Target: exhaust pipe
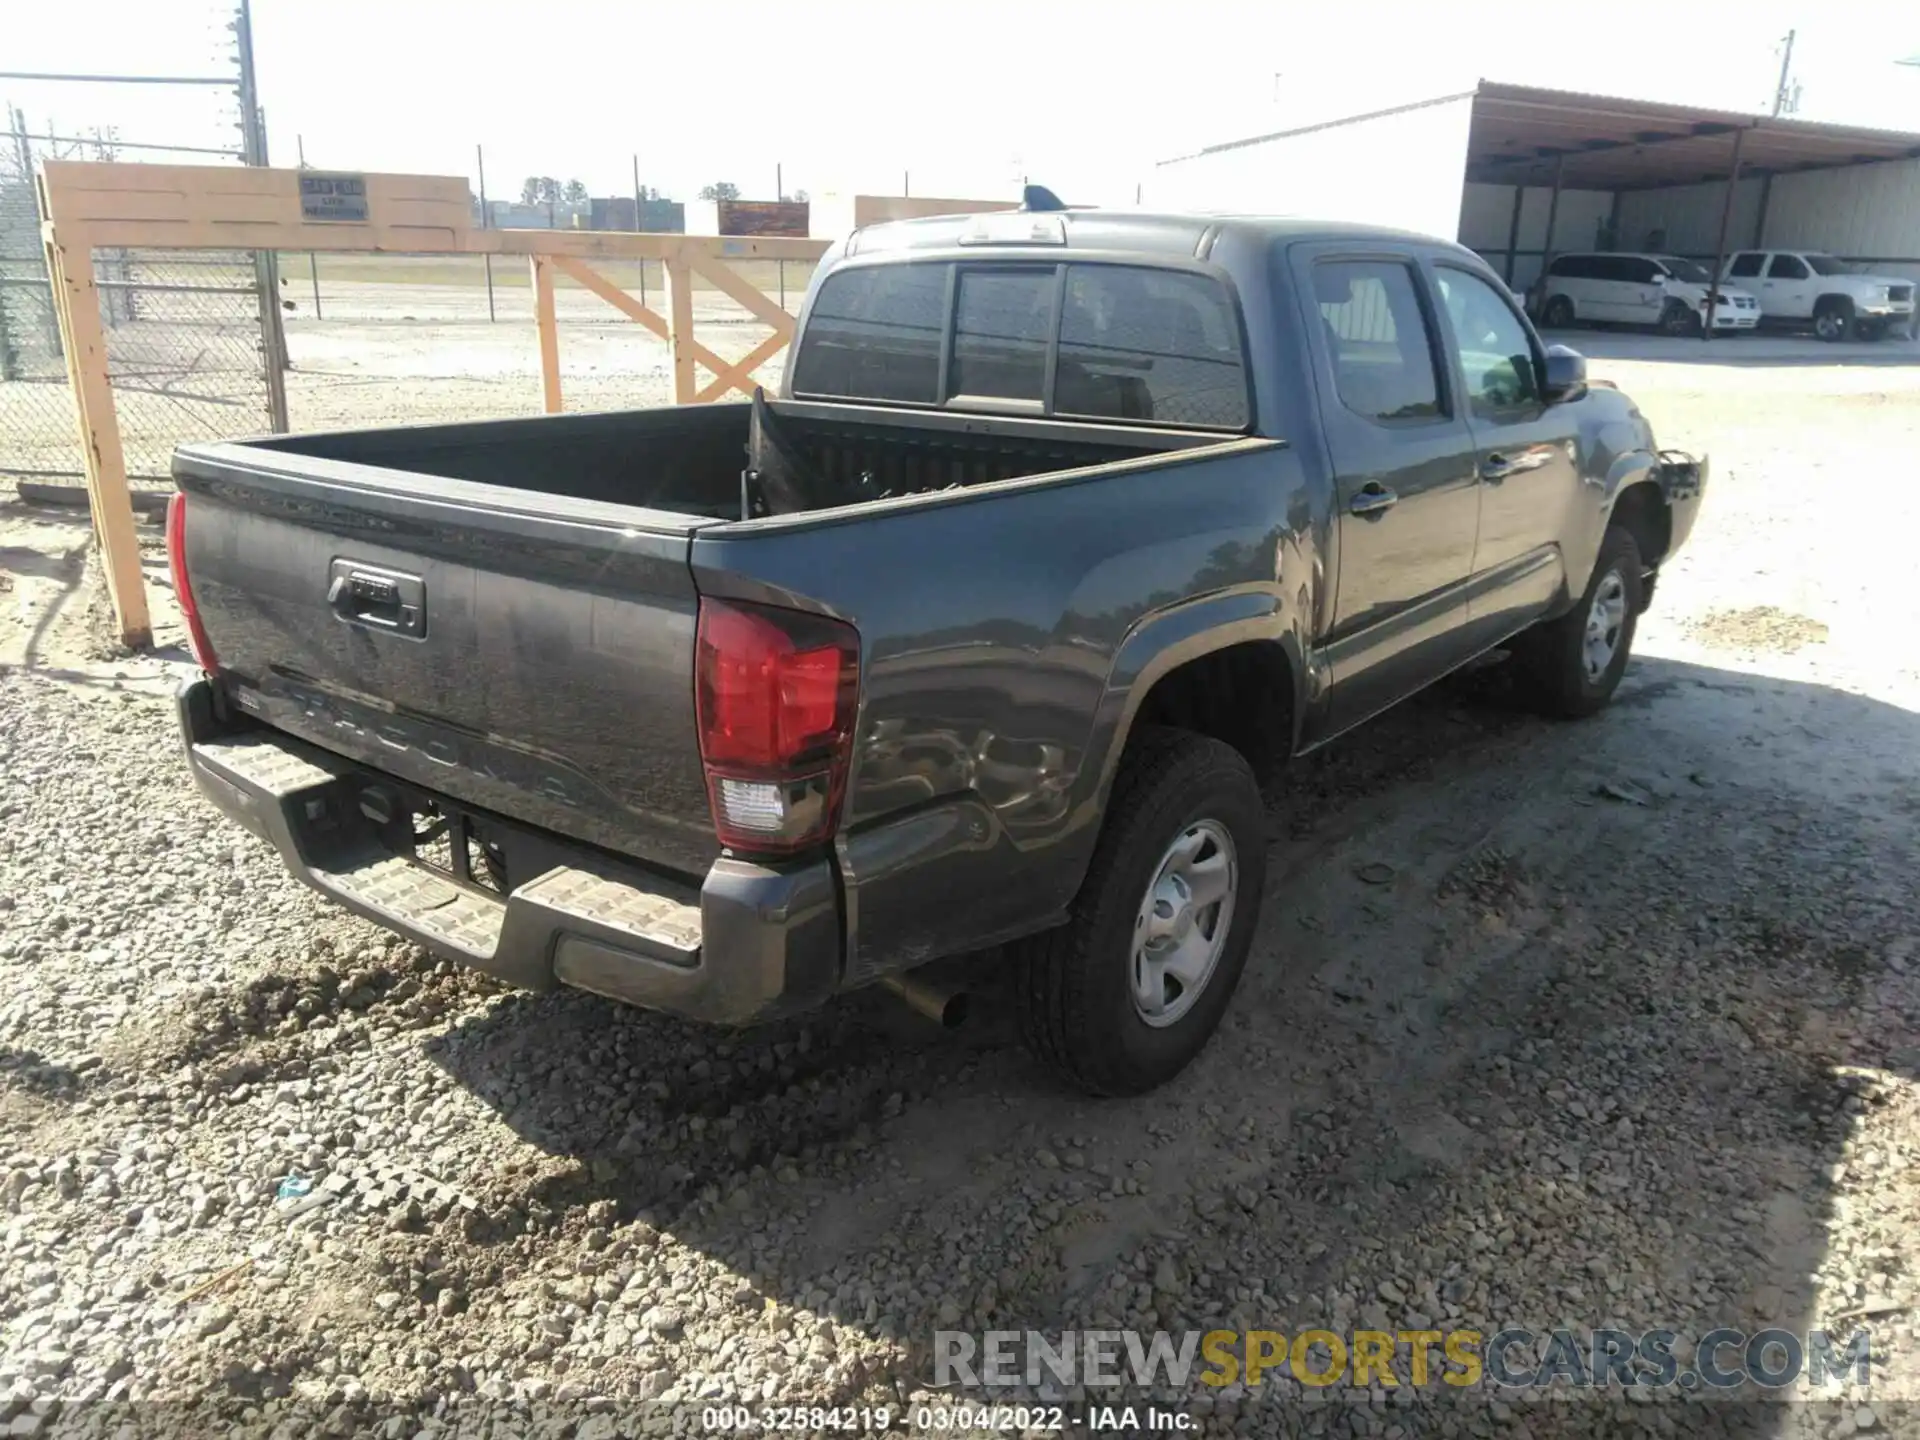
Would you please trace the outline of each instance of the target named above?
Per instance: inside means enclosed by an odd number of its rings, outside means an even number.
[[[895,995],[916,1012],[946,1029],[955,1029],[964,1022],[968,1011],[968,997],[964,991],[952,990],[904,975],[889,975],[878,981],[879,986]]]

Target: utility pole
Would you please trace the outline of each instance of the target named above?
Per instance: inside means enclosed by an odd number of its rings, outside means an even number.
[[[476,143],[476,156],[481,214],[481,228],[486,229],[492,228],[490,206],[486,191],[483,144]],[[493,273],[491,263],[491,252],[484,252],[483,259],[490,323],[497,321]]]
[[[1776,118],[1780,116],[1783,110],[1789,107],[1790,95],[1789,87],[1792,57],[1797,31],[1790,29],[1784,40],[1782,61],[1771,113]]]
[[[632,170],[635,210],[635,232],[645,232],[644,213],[644,194],[640,179],[637,152],[632,157]],[[646,270],[646,262],[643,257],[638,263],[639,269],[639,281],[640,301],[643,306],[647,303]]]
[[[268,411],[272,431],[285,434],[290,428],[284,373],[290,365],[281,318],[277,258],[273,251],[257,250],[253,252],[260,313]],[[239,0],[233,25],[238,63],[238,84],[244,164],[265,167],[269,163],[264,117],[258,98],[249,0]]]
[[[309,263],[315,319],[319,320],[323,319],[320,290],[317,267],[317,253],[309,251]],[[304,152],[304,137],[296,134],[297,161],[299,169],[303,170],[307,168]]]

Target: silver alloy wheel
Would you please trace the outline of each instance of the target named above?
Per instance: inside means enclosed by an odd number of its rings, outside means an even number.
[[[1841,315],[1835,310],[1829,309],[1821,312],[1816,316],[1815,323],[1816,335],[1825,340],[1835,340],[1839,338],[1843,328]]]
[[[1134,928],[1131,969],[1133,999],[1136,1012],[1147,1025],[1157,1028],[1173,1025],[1189,1011],[1205,989],[1224,950],[1236,902],[1239,875],[1234,842],[1224,826],[1207,818],[1191,824],[1167,849],[1144,896]]]
[[[1613,662],[1627,614],[1626,586],[1619,569],[1610,569],[1597,585],[1587,618],[1583,642],[1584,669],[1588,683],[1597,683]]]

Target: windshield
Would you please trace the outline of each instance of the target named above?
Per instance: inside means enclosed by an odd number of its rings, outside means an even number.
[[[1658,256],[1659,262],[1668,269],[1675,278],[1684,282],[1706,284],[1711,283],[1711,277],[1707,269],[1695,261],[1675,256]]]
[[[1835,276],[1856,273],[1856,267],[1847,264],[1829,255],[1809,253],[1802,256],[1815,273],[1822,276]]]

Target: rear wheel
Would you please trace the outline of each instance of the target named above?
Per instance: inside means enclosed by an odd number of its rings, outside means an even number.
[[[1575,323],[1575,310],[1571,301],[1566,295],[1555,295],[1547,301],[1542,314],[1542,323],[1549,328],[1567,328]]]
[[[1843,298],[1830,298],[1820,302],[1815,311],[1814,326],[1816,335],[1823,340],[1830,342],[1841,342],[1853,338],[1856,325],[1854,306],[1850,300]]]
[[[1616,689],[1629,658],[1637,617],[1644,604],[1643,564],[1636,541],[1623,526],[1608,527],[1589,583],[1579,602],[1568,613],[1520,635],[1513,650],[1531,697],[1542,712],[1562,718],[1581,718],[1603,709]]]
[[[1677,299],[1670,299],[1665,303],[1659,323],[1659,329],[1669,336],[1687,336],[1696,334],[1700,331],[1702,323],[1700,315],[1684,302]]]
[[[1238,752],[1221,741],[1179,730],[1151,727],[1134,736],[1115,782],[1101,838],[1068,923],[1012,947],[1021,975],[1023,1029],[1034,1054],[1071,1084],[1097,1095],[1138,1095],[1169,1081],[1196,1056],[1220,1022],[1246,960],[1262,897],[1266,847],[1264,810],[1253,771]]]

